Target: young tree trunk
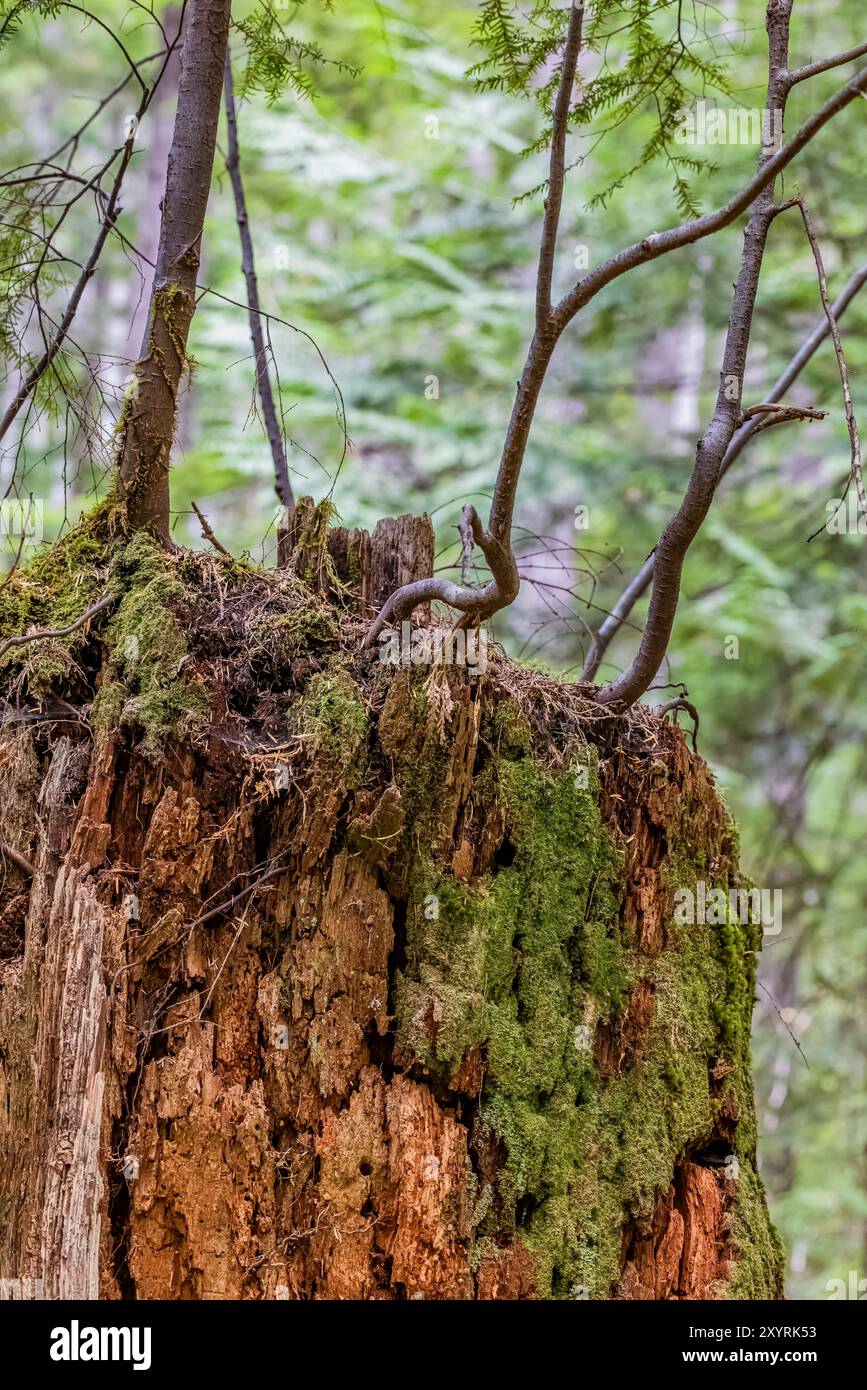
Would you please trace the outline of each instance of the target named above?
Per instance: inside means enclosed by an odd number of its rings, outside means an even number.
[[[186,11],[178,99],[163,202],[159,246],[146,328],[130,394],[125,407],[119,458],[120,478],[130,526],[134,529],[148,528],[165,542],[169,539],[169,471],[179,388],[187,362],[187,340],[196,304],[195,294],[201,240],[210,187],[220,109],[231,0],[190,0]]]
[[[230,54],[227,53],[224,82],[224,101],[226,116],[228,150],[226,164],[233,190],[247,298],[250,331],[254,354],[256,382],[272,458],[276,492],[284,508],[291,509],[294,505],[294,496],[289,473],[283,431],[274,397],[269,366],[269,349],[266,345],[259,295],[253,243],[240,164],[240,153]]]
[[[645,708],[611,719],[569,687],[490,653],[483,675],[456,667],[388,666],[361,645],[367,616],[333,607],[289,570],[242,576],[220,557],[171,555],[140,533],[117,559],[124,593],[99,641],[78,630],[70,681],[85,672],[98,698],[89,724],[19,721],[3,729],[5,879],[0,894],[0,1213],[0,1275],[43,1279],[46,1297],[183,1298],[772,1298],[780,1295],[780,1256],[757,1171],[748,1034],[760,927],[676,922],[675,889],[739,884],[733,829],[703,761]],[[331,551],[343,582],[365,591],[360,533],[341,533]],[[429,564],[429,527],[418,524],[422,574]],[[53,698],[90,698],[67,682]],[[185,720],[171,736],[166,712],[181,710]]]

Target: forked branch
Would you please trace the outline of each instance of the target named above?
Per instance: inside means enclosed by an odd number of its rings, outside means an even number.
[[[597,630],[581,671],[580,681],[589,683],[594,680],[608,648],[629,618],[635,606],[646,593],[653,579],[655,552],[651,552],[629,582]],[[769,394],[775,401],[784,396],[830,333],[829,319],[824,317],[807,337],[770,389]],[[744,421],[736,431],[727,449],[720,467],[717,486],[740,456],[747,444],[759,430],[762,423],[760,416],[745,411]],[[838,322],[851,302],[867,282],[867,263],[854,273],[832,307],[833,319]]]
[[[771,223],[782,209],[774,203],[773,177],[764,181],[752,207],[745,231],[738,278],[735,283],[723,353],[717,401],[710,422],[698,443],[694,464],[682,501],[662,533],[655,552],[652,589],[647,621],[638,649],[629,667],[611,684],[597,692],[599,703],[626,707],[640,698],[649,689],[665,657],[679,601],[681,574],[686,553],[702,525],[712,504],[725,455],[742,420],[742,389],[760,274]],[[784,118],[789,89],[787,65],[791,0],[769,0],[766,16],[769,43],[766,112]],[[762,144],[754,184],[777,166],[781,153],[768,141]],[[763,129],[774,130],[774,122],[768,121]]]
[[[553,308],[550,304],[554,251],[562,201],[566,133],[583,23],[583,5],[571,7],[553,113],[549,179],[536,282],[536,322],[508,425],[486,532],[476,516],[472,532],[491,568],[492,580],[478,589],[438,579],[420,581],[393,594],[372,624],[364,643],[369,646],[392,618],[408,616],[419,603],[437,598],[466,613],[485,618],[512,602],[520,587],[510,537],[519,478],[538,401],[552,356],[564,328],[603,288],[628,271],[725,228],[752,206],[726,343],[719,396],[713,419],[701,442],[686,497],[657,545],[651,613],[640,651],[626,676],[597,695],[603,703],[630,704],[646,691],[665,653],[678,600],[682,560],[709,508],[726,454],[741,421],[741,390],[756,293],[768,230],[779,209],[773,201],[774,179],[832,119],[858,97],[867,94],[867,67],[829,98],[780,149],[764,144],[755,175],[736,196],[716,211],[645,238],[619,252],[584,277]],[[768,112],[783,112],[794,79],[787,66],[789,20],[792,0],[768,0],[766,19],[769,37]]]

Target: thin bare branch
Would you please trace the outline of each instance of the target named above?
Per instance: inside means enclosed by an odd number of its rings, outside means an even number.
[[[294,497],[289,474],[285,446],[275,404],[268,366],[268,351],[264,338],[253,245],[240,166],[240,156],[230,55],[227,51],[224,82],[224,104],[227,122],[228,152],[225,162],[233,190],[242,256],[242,267],[246,285],[250,331],[254,352],[256,380],[272,457],[277,495],[285,508],[294,508]]]
[[[206,518],[197,505],[195,501],[191,501],[191,505],[192,509],[199,521],[203,537],[220,553],[231,558],[231,552],[218,540]]]
[[[4,656],[8,650],[35,642],[66,637],[82,627],[98,613],[114,602],[112,595],[105,595],[89,607],[81,616],[68,626],[58,629],[36,629],[23,634],[13,636],[0,643],[0,659]]]
[[[851,396],[848,372],[837,323],[828,293],[826,276],[821,252],[809,212],[801,195],[796,198],[816,266],[820,295],[834,346],[840,377],[851,452],[850,467],[856,486],[861,515],[867,518],[867,500],[862,473],[860,439]]]
[[[846,51],[801,67],[790,72],[788,78],[788,82],[790,87],[810,78],[851,62],[857,60],[867,54],[867,41]]]
[[[33,878],[35,874],[35,868],[27,858],[8,844],[4,838],[0,835],[0,855],[7,859],[17,867],[26,877]]]
[[[558,327],[562,327],[603,288],[624,273],[676,249],[696,242],[726,227],[745,211],[821,130],[830,121],[858,97],[867,95],[867,66],[824,103],[775,154],[761,160],[759,169],[751,181],[727,203],[715,211],[660,233],[654,233],[611,257],[576,284],[560,302],[554,311]],[[782,110],[785,97],[785,83],[781,73],[776,84],[779,95],[777,106],[769,110]]]
[[[551,297],[554,261],[565,177],[565,150],[568,120],[577,64],[581,46],[584,11],[583,0],[572,5],[560,72],[559,86],[553,112],[548,189],[544,204],[544,216],[537,275],[536,300],[536,316],[537,330],[542,330],[552,311]]]
[[[84,185],[67,206],[45,242],[42,256],[34,272],[35,283],[52,247],[52,239],[73,204],[91,187],[101,193],[99,185],[103,175],[120,154],[120,161],[113,183],[105,201],[99,229],[93,248],[74,286],[63,315],[50,342],[43,336],[45,350],[20,383],[15,395],[0,420],[0,441],[4,438],[22,407],[35,390],[39,382],[55,361],[68,335],[86,287],[92,278],[106,242],[116,223],[121,211],[119,200],[122,185],[133,155],[138,127],[156,92],[181,33],[180,27],[174,40],[163,53],[153,56],[164,58],[152,85],[148,87],[120,41],[116,40],[130,63],[131,72],[123,82],[117,85],[76,132],[48,160],[54,160],[70,142],[74,150],[81,135],[93,119],[124,86],[133,72],[142,87],[142,95],[124,145],[114,152],[97,175],[86,182],[66,173],[62,175]],[[94,18],[78,6],[70,3],[68,8]],[[37,306],[41,327],[42,311],[37,298]],[[102,27],[106,27],[101,20],[96,20]],[[149,63],[153,58],[142,60]]]
[[[681,503],[663,531],[655,551],[652,589],[647,620],[639,647],[629,667],[614,682],[598,691],[596,698],[601,704],[625,707],[635,702],[651,685],[665,657],[679,601],[681,576],[685,555],[703,523],[712,504],[725,454],[742,419],[742,389],[760,274],[770,226],[782,209],[774,202],[773,180],[766,177],[786,151],[773,152],[773,142],[768,138],[762,143],[754,185],[761,184],[745,229],[739,273],[734,288],[715,408],[710,422],[698,444],[694,465]],[[766,114],[784,116],[788,93],[787,62],[791,0],[768,0],[766,16],[769,44]],[[867,82],[867,69],[859,78]],[[765,128],[774,129],[773,120]]]
[[[595,677],[610,643],[628,620],[636,604],[647,591],[653,579],[654,555],[652,551],[630,581],[597,631],[581,671],[581,682],[591,682]],[[830,334],[829,320],[825,317],[817,323],[770,389],[769,395],[775,399],[785,394]],[[759,417],[747,418],[733,436],[720,467],[717,485],[740,456],[749,441],[759,430]],[[867,263],[854,273],[833,305],[833,316],[837,322],[867,281]]]

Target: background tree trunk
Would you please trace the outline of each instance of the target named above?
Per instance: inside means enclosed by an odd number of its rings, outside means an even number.
[[[210,189],[220,108],[231,0],[190,0],[185,18],[177,107],[168,165],[159,244],[147,324],[129,400],[124,408],[120,471],[130,525],[136,529],[146,527],[167,541],[169,530],[169,470],[179,388],[187,362],[187,340],[196,302],[195,296],[201,237]]]
[[[760,929],[673,924],[673,891],[702,877],[721,887],[739,883],[733,830],[704,761],[688,752],[680,734],[639,707],[621,719],[601,715],[577,690],[494,655],[480,680],[459,669],[390,668],[360,647],[366,618],[333,607],[289,570],[241,577],[222,556],[168,556],[142,535],[116,561],[126,578],[119,609],[73,670],[90,669],[97,700],[90,726],[19,721],[3,732],[2,838],[35,873],[8,862],[0,903],[7,925],[0,971],[0,1273],[43,1279],[46,1296],[130,1298],[772,1298],[780,1295],[781,1258],[757,1172],[748,1036]],[[187,687],[208,697],[209,717],[190,738],[147,739],[156,696],[150,646],[173,625],[188,633]],[[336,534],[343,582],[363,592],[358,533]],[[419,535],[421,577],[429,564],[428,526],[403,522],[401,536]],[[157,676],[178,704],[176,648],[168,670]]]

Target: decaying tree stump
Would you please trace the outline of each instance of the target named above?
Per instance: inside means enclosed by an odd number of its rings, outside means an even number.
[[[432,561],[429,524],[402,521],[329,538],[338,587],[307,586],[293,568],[244,574],[223,556],[166,556],[142,535],[118,551],[98,525],[75,535],[0,598],[0,630],[86,606],[89,582],[116,595],[116,607],[67,639],[15,649],[2,662],[2,839],[34,872],[6,857],[0,895],[0,1276],[42,1278],[47,1297],[168,1298],[772,1298],[780,1293],[780,1259],[757,1171],[748,1039],[759,929],[673,924],[674,889],[699,878],[724,886],[739,882],[734,834],[706,767],[675,731],[639,707],[621,719],[585,700],[580,690],[513,664],[497,651],[477,680],[460,668],[391,668],[362,647],[363,609]],[[299,568],[321,575],[322,549]],[[91,581],[75,567],[86,543]]]
[[[334,526],[327,529],[323,526],[324,509],[315,507],[311,498],[302,497],[294,509],[285,513],[278,531],[278,568],[291,568],[310,586],[333,598],[338,598],[362,616],[373,616],[397,588],[414,580],[432,576],[434,564],[434,531],[427,515],[416,517],[410,514],[379,520],[372,534],[363,529]],[[418,607],[418,622],[426,622],[430,616],[430,604],[423,604]]]

